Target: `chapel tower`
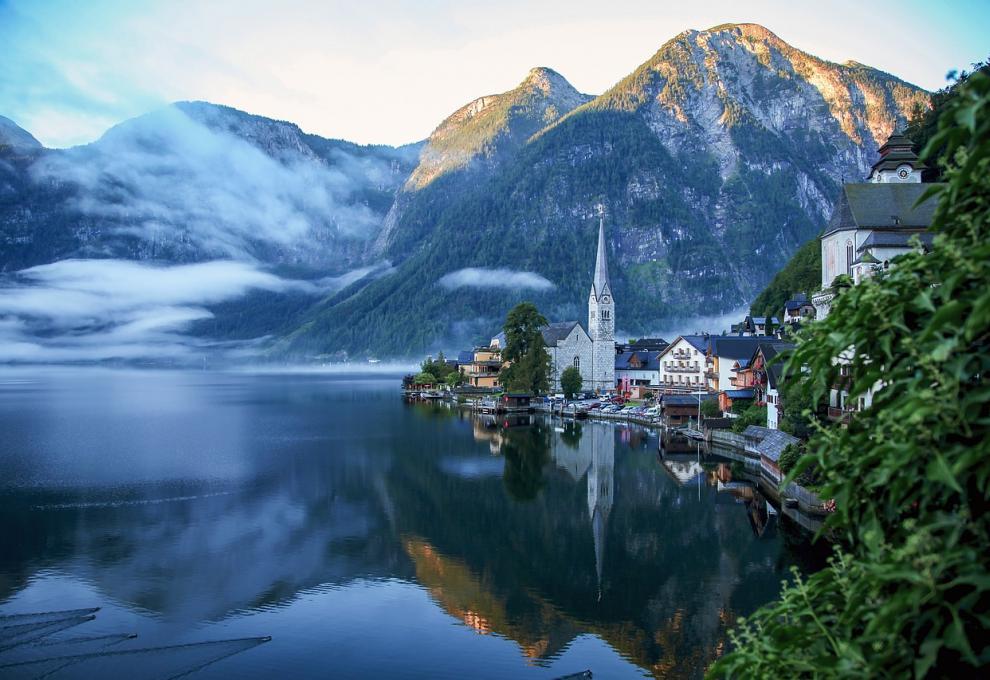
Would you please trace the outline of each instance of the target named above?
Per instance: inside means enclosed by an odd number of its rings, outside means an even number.
[[[614,300],[609,282],[604,227],[604,216],[602,212],[600,219],[596,262],[594,278],[589,297],[588,333],[592,341],[593,355],[592,388],[601,392],[610,391],[615,388],[615,339],[614,331],[615,317]]]

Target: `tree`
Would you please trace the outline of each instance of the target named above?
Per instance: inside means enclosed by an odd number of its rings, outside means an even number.
[[[946,183],[928,189],[939,199],[931,229],[935,236],[931,253],[912,252],[899,257],[889,271],[850,288],[836,298],[828,317],[805,328],[788,364],[818,399],[843,378],[848,379],[851,400],[867,394],[883,381],[869,408],[857,413],[847,427],[823,428],[811,437],[790,476],[815,463],[822,478],[824,497],[835,498],[836,510],[825,522],[839,547],[827,568],[784,588],[778,601],[763,607],[730,634],[734,649],[710,670],[714,677],[976,677],[985,675],[990,658],[987,630],[990,599],[990,392],[986,378],[990,370],[990,75],[976,72],[960,87],[946,107],[922,156],[944,148],[940,161]],[[839,366],[837,356],[850,357]]]
[[[424,371],[417,374],[414,379],[415,384],[423,385],[427,385],[436,384],[438,381],[436,377],[432,374]]]
[[[458,371],[454,370],[447,375],[444,379],[444,383],[450,387],[457,387],[463,383],[463,378],[462,374]]]
[[[500,380],[506,390],[538,394],[546,393],[549,389],[550,362],[542,332],[547,325],[547,320],[537,309],[533,303],[521,302],[508,313],[503,329],[506,335],[506,345],[501,358],[511,364],[501,370]]]
[[[572,399],[581,389],[583,384],[583,380],[579,369],[573,366],[569,366],[562,372],[560,380],[562,392],[564,393],[566,399]]]
[[[752,403],[740,413],[739,417],[733,420],[732,429],[735,432],[742,432],[751,425],[755,425],[765,427],[767,420],[767,407],[764,405],[759,405]],[[735,402],[733,408],[735,413]]]
[[[702,402],[701,405],[701,415],[706,418],[713,418],[720,417],[722,413],[717,401],[710,399]]]

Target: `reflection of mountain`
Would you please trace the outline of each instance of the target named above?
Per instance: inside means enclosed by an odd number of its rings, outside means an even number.
[[[63,426],[40,407],[53,395],[23,396],[38,427],[20,432],[8,418],[0,458],[32,485],[4,492],[0,521],[6,532],[0,559],[0,601],[45,569],[93,583],[108,598],[182,622],[224,618],[239,610],[283,605],[303,590],[372,577],[418,580],[444,610],[479,632],[492,632],[515,641],[536,662],[560,655],[577,635],[594,634],[642,668],[671,677],[694,677],[721,651],[730,622],[774,596],[790,559],[778,540],[756,540],[744,505],[717,503],[717,475],[696,489],[681,489],[658,463],[654,451],[639,447],[620,427],[588,422],[559,434],[539,418],[533,425],[481,428],[467,416],[400,404],[391,385],[362,395],[352,381],[337,386],[316,381],[216,384],[213,398],[195,400],[177,388],[173,398],[147,413],[126,408],[141,390],[165,391],[149,378],[142,384],[127,379],[84,401],[90,405],[74,414],[66,404],[57,413],[67,429],[59,455],[31,448],[30,433]],[[75,478],[105,480],[86,466],[98,461],[120,466],[111,483],[81,485],[72,492],[35,481],[74,462],[67,452],[79,452]],[[92,428],[128,427],[128,438],[145,443],[141,449],[89,450],[71,436],[82,424]],[[174,461],[181,455],[223,475],[190,479],[192,468],[170,464],[159,482],[118,483],[128,475],[143,481],[159,459]],[[179,452],[176,430],[180,423],[203,447]],[[7,458],[6,440],[23,444],[27,458]],[[28,458],[50,456],[35,465]],[[116,408],[121,419],[107,420]]]

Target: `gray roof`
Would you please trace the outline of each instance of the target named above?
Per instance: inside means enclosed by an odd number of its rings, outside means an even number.
[[[711,355],[724,359],[731,359],[735,360],[750,359],[758,346],[762,343],[772,342],[772,336],[710,336]]]
[[[580,326],[584,330],[580,323],[576,321],[570,321],[566,322],[559,322],[550,324],[542,330],[543,337],[545,342],[548,347],[556,347],[559,342],[567,338],[573,330],[575,326]]]
[[[857,249],[858,251],[862,251],[875,247],[898,247],[909,248],[911,239],[915,237],[919,238],[923,245],[930,247],[934,239],[934,235],[927,232],[909,231],[906,230],[902,231],[876,231],[871,233]]]
[[[842,230],[863,228],[896,230],[903,229],[926,229],[931,224],[937,201],[934,197],[930,197],[920,205],[914,206],[919,198],[934,185],[921,183],[857,183],[843,185],[829,223],[823,236]]]
[[[615,363],[614,365],[616,370],[659,370],[660,365],[659,358],[659,353],[655,351],[652,352],[643,350],[635,351],[626,350],[616,354]],[[629,365],[635,355],[642,364],[640,367],[634,368]]]
[[[797,444],[800,440],[786,433],[779,430],[769,430],[768,433],[757,446],[756,449],[759,454],[775,462],[779,460],[780,456],[786,447],[792,444]]]
[[[680,337],[693,347],[701,352],[706,352],[707,350],[710,336],[704,335],[685,335]]]
[[[701,402],[712,400],[716,398],[715,396],[710,394],[696,395],[682,395],[664,394],[661,398],[662,403],[667,406],[697,406],[699,402],[699,397]]]

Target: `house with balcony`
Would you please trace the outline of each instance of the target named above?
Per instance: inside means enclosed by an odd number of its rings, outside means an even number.
[[[464,378],[465,383],[471,387],[493,389],[500,387],[499,374],[503,365],[500,349],[491,346],[475,348],[470,354],[470,361],[461,364],[461,361],[468,358],[466,351],[458,355],[458,369]]]
[[[710,335],[688,335],[680,336],[658,355],[658,378],[655,389],[663,393],[688,393],[707,390],[706,369],[706,353]]]
[[[788,324],[795,325],[815,318],[815,308],[805,293],[794,293],[790,299],[786,301],[782,313],[782,321]]]

